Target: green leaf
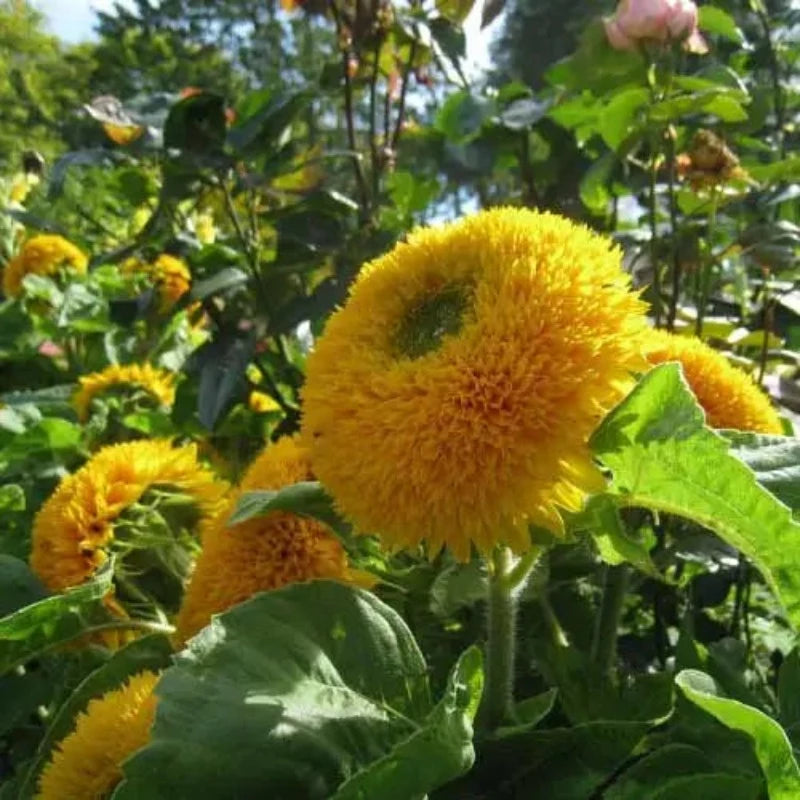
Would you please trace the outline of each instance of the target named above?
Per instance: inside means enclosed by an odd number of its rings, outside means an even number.
[[[225,140],[227,127],[225,112],[225,103],[222,96],[206,91],[202,91],[178,101],[170,110],[164,125],[164,147],[203,153],[220,150]]]
[[[33,573],[25,562],[6,554],[0,553],[0,619],[16,611],[24,606],[34,603],[46,597],[47,593],[37,576]]]
[[[512,101],[499,115],[500,124],[512,131],[520,131],[528,129],[544,118],[552,108],[552,101],[548,100],[541,101],[530,97],[524,97]]]
[[[764,797],[762,781],[725,773],[710,773],[706,774],[669,778],[659,787],[648,793],[637,795],[635,800],[689,800],[689,798],[702,798],[702,800],[760,800]]]
[[[632,535],[626,530],[619,513],[618,508],[612,497],[605,495],[596,495],[589,500],[583,511],[569,520],[569,528],[577,531],[586,530],[592,535],[600,557],[607,563],[613,565],[628,563],[657,580],[664,580],[651,560],[649,550],[645,543]]]
[[[723,435],[731,442],[731,452],[753,471],[759,483],[771,492],[794,511],[800,511],[800,440],[791,437],[732,431],[725,431]]]
[[[643,88],[630,88],[615,94],[601,113],[599,121],[599,131],[606,144],[613,150],[617,150],[635,127],[638,114],[648,103],[650,99],[650,91]]]
[[[6,392],[0,395],[0,405],[14,407],[29,404],[35,405],[42,413],[56,414],[72,412],[71,398],[75,390],[75,384],[62,384],[55,386],[51,386],[43,389]]]
[[[483,684],[482,653],[474,646],[463,653],[449,675],[444,696],[418,730],[406,740],[394,747],[390,753],[346,781],[334,795],[334,800],[370,800],[379,796],[383,800],[406,800],[412,797],[422,797],[432,790],[468,771],[474,763],[475,755],[472,739],[473,731],[472,725],[482,693]]]
[[[465,143],[477,137],[483,123],[490,115],[491,103],[484,98],[472,94],[466,90],[461,90],[450,95],[437,113],[434,123],[434,127],[454,143]]]
[[[779,718],[782,725],[791,732],[794,729],[800,728],[800,655],[795,647],[784,660],[781,665],[778,677],[778,685],[777,689]]]
[[[670,98],[653,105],[650,110],[651,119],[660,122],[676,121],[687,114],[712,113],[727,122],[738,122],[747,119],[747,115],[740,102],[725,89],[695,92]]]
[[[259,490],[242,493],[228,524],[234,525],[255,517],[278,511],[290,512],[313,518],[323,523],[336,532],[345,535],[349,533],[351,527],[336,511],[333,501],[318,482],[308,481],[291,485],[277,491]]]
[[[240,121],[228,132],[227,141],[232,148],[243,153],[261,154],[275,148],[287,128],[312,99],[312,95],[309,91],[286,92],[274,92],[267,88],[250,93],[237,108]]]
[[[110,562],[97,572],[93,579],[62,594],[54,595],[28,606],[0,619],[0,675],[56,646],[76,638],[98,621],[98,611],[100,621],[109,618],[100,601],[112,587],[113,564]]]
[[[469,14],[474,4],[475,0],[436,0],[436,10],[443,16],[452,21],[461,24]]]
[[[633,753],[651,726],[640,722],[592,722],[571,727],[548,730],[529,730],[518,735],[485,740],[479,749],[476,765],[467,777],[441,790],[445,800],[462,800],[467,797],[496,800],[535,797],[563,800],[584,800],[597,796],[598,789],[606,783]]]
[[[672,779],[693,773],[711,772],[713,768],[711,761],[699,748],[684,744],[668,744],[646,755],[625,771],[604,796],[604,800],[645,800]]]
[[[112,796],[117,800],[201,797],[205,800],[229,800],[234,779],[237,797],[260,797],[267,786],[270,799],[331,798],[342,784],[424,729],[432,711],[427,685],[426,665],[412,634],[399,615],[369,592],[326,581],[315,581],[261,594],[217,617],[194,639],[160,681],[158,710],[149,745],[133,756],[124,766],[125,779]],[[448,701],[468,715],[478,699],[478,665],[469,653],[454,674],[455,697]]]
[[[0,511],[24,511],[26,506],[26,500],[24,491],[22,487],[16,484],[7,484],[0,487]]]
[[[737,701],[717,696],[715,682],[704,673],[694,670],[683,670],[676,678],[676,684],[688,699],[729,728],[743,732],[752,738],[756,755],[766,779],[770,800],[795,800],[800,794],[800,769],[796,763],[788,737],[778,723],[760,711]]]
[[[614,153],[606,153],[600,158],[596,160],[586,173],[581,181],[579,188],[580,199],[587,208],[595,214],[602,215],[607,213],[611,198],[607,185],[616,162],[616,157]]]
[[[50,723],[46,734],[39,745],[21,786],[17,800],[27,800],[35,795],[36,785],[41,769],[49,759],[55,745],[71,732],[76,716],[85,709],[89,701],[119,687],[131,676],[144,670],[159,671],[168,665],[172,654],[172,645],[167,637],[159,634],[146,636],[131,643],[119,650],[104,664],[84,678],[58,710]]]
[[[197,411],[200,422],[209,430],[213,430],[226,411],[243,395],[246,387],[245,372],[254,352],[255,342],[252,337],[244,337],[230,333],[218,333],[217,338],[205,344],[193,354],[191,368],[199,370],[200,374]]]
[[[188,297],[189,302],[199,301],[211,296],[224,292],[236,287],[246,284],[249,278],[246,273],[239,269],[234,267],[227,267],[211,277],[204,280],[199,281],[193,285]]]
[[[592,438],[592,446],[597,457],[614,473],[611,491],[622,506],[642,507],[674,514],[694,521],[708,528],[753,560],[786,608],[789,620],[796,626],[800,623],[800,549],[796,545],[800,532],[800,526],[792,520],[789,509],[757,483],[753,473],[728,450],[725,440],[704,425],[704,414],[685,383],[679,364],[664,364],[650,371],[627,398],[607,416]]]
[[[456,563],[450,564],[437,575],[430,589],[430,608],[433,613],[442,618],[450,617],[461,608],[471,606],[480,601],[485,599],[487,591],[487,577],[485,563],[482,559],[474,559],[466,564]]]
[[[708,4],[705,4],[699,7],[699,12],[698,27],[702,30],[717,35],[734,42],[740,44],[745,40],[733,17],[719,7]]]

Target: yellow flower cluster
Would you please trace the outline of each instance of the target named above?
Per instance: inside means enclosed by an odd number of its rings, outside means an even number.
[[[427,543],[430,554],[447,545],[461,561],[469,557],[471,544],[485,554],[498,542],[522,552],[530,547],[528,527],[532,522],[558,533],[564,528],[559,508],[579,510],[586,492],[602,488],[604,482],[592,462],[587,439],[606,410],[622,398],[632,383],[631,374],[645,366],[636,339],[645,325],[644,305],[630,289],[618,249],[586,228],[550,214],[509,208],[486,211],[446,226],[413,231],[405,242],[363,268],[344,308],[333,315],[307,364],[303,427],[316,473],[360,531],[378,533],[392,549]]]
[[[136,387],[145,391],[162,406],[171,407],[175,397],[174,375],[166,370],[155,368],[149,364],[133,365],[111,365],[103,370],[79,378],[80,387],[72,399],[80,422],[88,420],[90,406],[92,399],[113,387]]]
[[[121,268],[124,274],[145,276],[153,280],[158,292],[160,302],[159,311],[165,312],[180,299],[190,289],[191,281],[191,274],[188,267],[184,261],[172,255],[162,253],[152,262],[145,262],[136,258],[129,258],[123,263]]]
[[[45,276],[55,275],[62,269],[82,274],[86,272],[88,261],[87,256],[73,244],[59,235],[43,234],[28,239],[17,254],[9,260],[3,271],[3,292],[8,297],[18,297],[21,293],[23,280],[26,275],[33,274]]]
[[[286,437],[269,446],[257,457],[244,476],[237,492],[232,493],[227,502],[202,530],[202,547],[177,620],[177,639],[182,644],[208,623],[211,617],[247,599],[258,592],[276,589],[291,583],[322,578],[367,585],[373,582],[367,575],[351,569],[345,552],[337,538],[317,521],[286,512],[275,512],[231,526],[228,521],[242,493],[259,489],[274,490],[313,478],[307,452],[296,438]]]
[[[159,677],[156,673],[144,671],[130,678],[123,686],[89,702],[85,711],[78,715],[73,731],[57,745],[51,758],[44,768],[39,780],[37,800],[85,800],[108,797],[122,777],[121,765],[129,756],[148,742],[150,729],[155,716],[156,698],[153,692]]]
[[[108,548],[114,537],[114,522],[126,508],[140,499],[151,486],[173,487],[191,496],[204,515],[215,513],[228,487],[197,461],[195,445],[175,447],[167,440],[142,440],[107,447],[100,450],[79,470],[64,478],[37,514],[33,525],[31,566],[46,586],[53,591],[61,591],[84,582],[106,561]]]
[[[645,354],[649,362],[654,365],[674,361],[680,362],[687,382],[706,413],[708,424],[715,428],[727,428],[771,434],[781,434],[783,430],[779,417],[769,400],[748,374],[734,366],[721,354],[697,338],[679,336],[658,330],[650,330],[645,334],[644,341]]]

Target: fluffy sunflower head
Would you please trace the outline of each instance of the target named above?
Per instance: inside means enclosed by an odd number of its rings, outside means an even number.
[[[84,422],[88,419],[90,405],[93,398],[112,388],[119,387],[133,387],[143,390],[162,406],[171,406],[175,397],[174,375],[166,370],[155,368],[149,364],[133,365],[111,365],[100,371],[79,378],[80,387],[73,398],[73,404],[80,421]]]
[[[85,273],[88,262],[87,256],[74,245],[59,235],[42,234],[32,237],[25,242],[20,250],[6,265],[3,272],[3,292],[8,297],[18,297],[22,290],[22,281],[27,274],[52,275],[63,269],[78,273]]]
[[[696,338],[679,336],[664,331],[652,329],[645,332],[644,339],[645,356],[652,365],[675,361],[681,364],[686,380],[706,414],[708,424],[715,428],[726,428],[763,433],[780,434],[784,431],[779,416],[767,397],[748,374],[733,365],[720,353]]]
[[[605,410],[620,399],[630,384],[630,372],[643,366],[634,339],[644,324],[644,307],[620,267],[620,251],[603,238],[558,216],[508,208],[482,212],[444,227],[417,230],[388,254],[364,266],[344,308],[333,315],[308,362],[303,428],[317,476],[331,491],[341,511],[363,531],[379,533],[391,548],[415,546],[424,539],[431,554],[446,545],[462,560],[469,557],[471,542],[483,553],[503,542],[522,552],[530,546],[528,527],[532,522],[559,533],[564,528],[558,508],[579,509],[587,492],[603,484],[592,462],[586,441]]]
[[[322,578],[367,585],[372,583],[368,576],[350,568],[346,554],[337,538],[322,525],[311,519],[284,512],[274,512],[230,527],[227,522],[241,493],[257,489],[274,490],[312,478],[308,455],[295,438],[284,438],[264,450],[255,460],[243,478],[239,492],[233,493],[226,505],[202,531],[202,547],[177,620],[177,637],[181,644],[206,625],[213,614],[220,613],[261,591],[274,590],[290,583]]]
[[[191,274],[188,267],[184,261],[172,255],[162,253],[152,262],[147,262],[132,257],[125,260],[121,267],[123,273],[131,275],[139,275],[148,277],[154,282],[159,296],[159,309],[162,313],[167,310],[183,296],[190,289],[191,281]]]
[[[198,463],[195,445],[173,447],[169,440],[142,440],[106,447],[100,450],[79,470],[64,478],[37,514],[33,525],[31,566],[46,586],[53,591],[61,591],[84,582],[104,563],[114,536],[114,523],[125,510],[140,499],[150,487],[172,487],[191,497],[203,516],[211,515],[218,509],[227,488],[226,484],[217,480],[212,472]]]
[[[78,715],[74,730],[57,745],[50,760],[44,768],[39,780],[37,800],[71,800],[107,797],[122,778],[121,764],[137,750],[147,744],[156,709],[156,697],[153,692],[159,676],[148,670],[132,676],[121,688],[109,692],[89,702],[85,711]]]
[[[176,302],[189,290],[191,281],[191,274],[185,262],[178,258],[167,254],[160,254],[153,264],[153,273],[158,283],[159,293],[161,300],[162,308],[168,308]]]

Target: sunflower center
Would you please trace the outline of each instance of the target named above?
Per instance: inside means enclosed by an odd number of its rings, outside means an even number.
[[[450,286],[434,295],[426,297],[406,312],[399,325],[394,344],[399,353],[410,358],[418,358],[438,348],[445,336],[457,334],[462,329],[464,313],[469,302],[469,293],[464,286]]]

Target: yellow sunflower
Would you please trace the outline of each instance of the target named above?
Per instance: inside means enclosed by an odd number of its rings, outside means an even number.
[[[644,338],[645,355],[650,363],[654,365],[674,361],[680,362],[687,382],[704,410],[710,427],[726,428],[763,433],[780,434],[784,431],[778,415],[767,397],[748,374],[733,365],[720,353],[696,338],[679,336],[663,331],[653,329],[646,332]]]
[[[175,396],[174,375],[166,370],[155,368],[149,364],[133,365],[111,365],[100,371],[79,378],[80,387],[73,398],[73,403],[80,421],[84,422],[88,419],[90,405],[93,398],[112,387],[125,386],[137,387],[144,390],[163,406],[171,407]]]
[[[162,253],[152,262],[146,262],[136,258],[128,258],[122,264],[121,268],[123,273],[131,275],[142,275],[151,278],[154,282],[159,296],[160,304],[159,310],[164,313],[173,305],[190,289],[191,281],[191,274],[188,267],[184,261],[172,255]]]
[[[141,440],[106,447],[100,450],[79,470],[64,478],[37,514],[33,525],[31,566],[46,586],[53,591],[61,591],[84,582],[104,563],[114,536],[114,522],[129,506],[138,501],[149,488],[156,486],[173,487],[192,497],[204,516],[216,512],[228,485],[218,481],[212,472],[198,463],[195,445],[175,447],[167,440]]]
[[[29,274],[52,275],[63,269],[78,273],[86,273],[88,258],[80,249],[59,235],[41,234],[28,239],[17,254],[7,264],[3,272],[3,292],[8,297],[16,297],[21,294],[23,278]]]
[[[262,591],[273,590],[291,583],[320,578],[331,579],[368,586],[374,583],[368,575],[350,568],[346,554],[339,541],[322,525],[311,519],[284,512],[274,512],[230,527],[227,523],[242,492],[258,489],[275,490],[291,484],[312,479],[308,455],[296,438],[284,438],[262,451],[243,478],[239,491],[232,494],[227,503],[202,531],[202,550],[198,558],[177,619],[177,638],[181,644],[206,625],[213,614],[220,613]]]
[[[121,688],[107,692],[99,698],[89,701],[86,710],[77,717],[74,730],[57,745],[39,780],[36,800],[85,800],[108,797],[123,776],[121,765],[133,753],[147,744],[155,714],[157,698],[153,692],[159,676],[151,671],[143,671],[130,678]]]
[[[280,407],[274,399],[269,395],[263,392],[254,390],[249,393],[248,404],[249,409],[255,413],[266,413],[280,410]]]
[[[643,367],[635,336],[644,325],[644,304],[629,289],[629,278],[620,270],[621,252],[607,240],[556,215],[506,208],[481,212],[444,227],[416,230],[390,253],[364,266],[343,309],[332,316],[308,363],[303,426],[315,472],[332,493],[341,511],[364,532],[376,532],[393,548],[412,547],[425,540],[431,555],[446,544],[461,561],[469,558],[471,542],[484,554],[501,542],[520,552],[530,548],[528,527],[531,522],[559,533],[564,527],[558,508],[580,509],[585,493],[603,486],[586,441],[605,411],[624,396],[632,371]]]

